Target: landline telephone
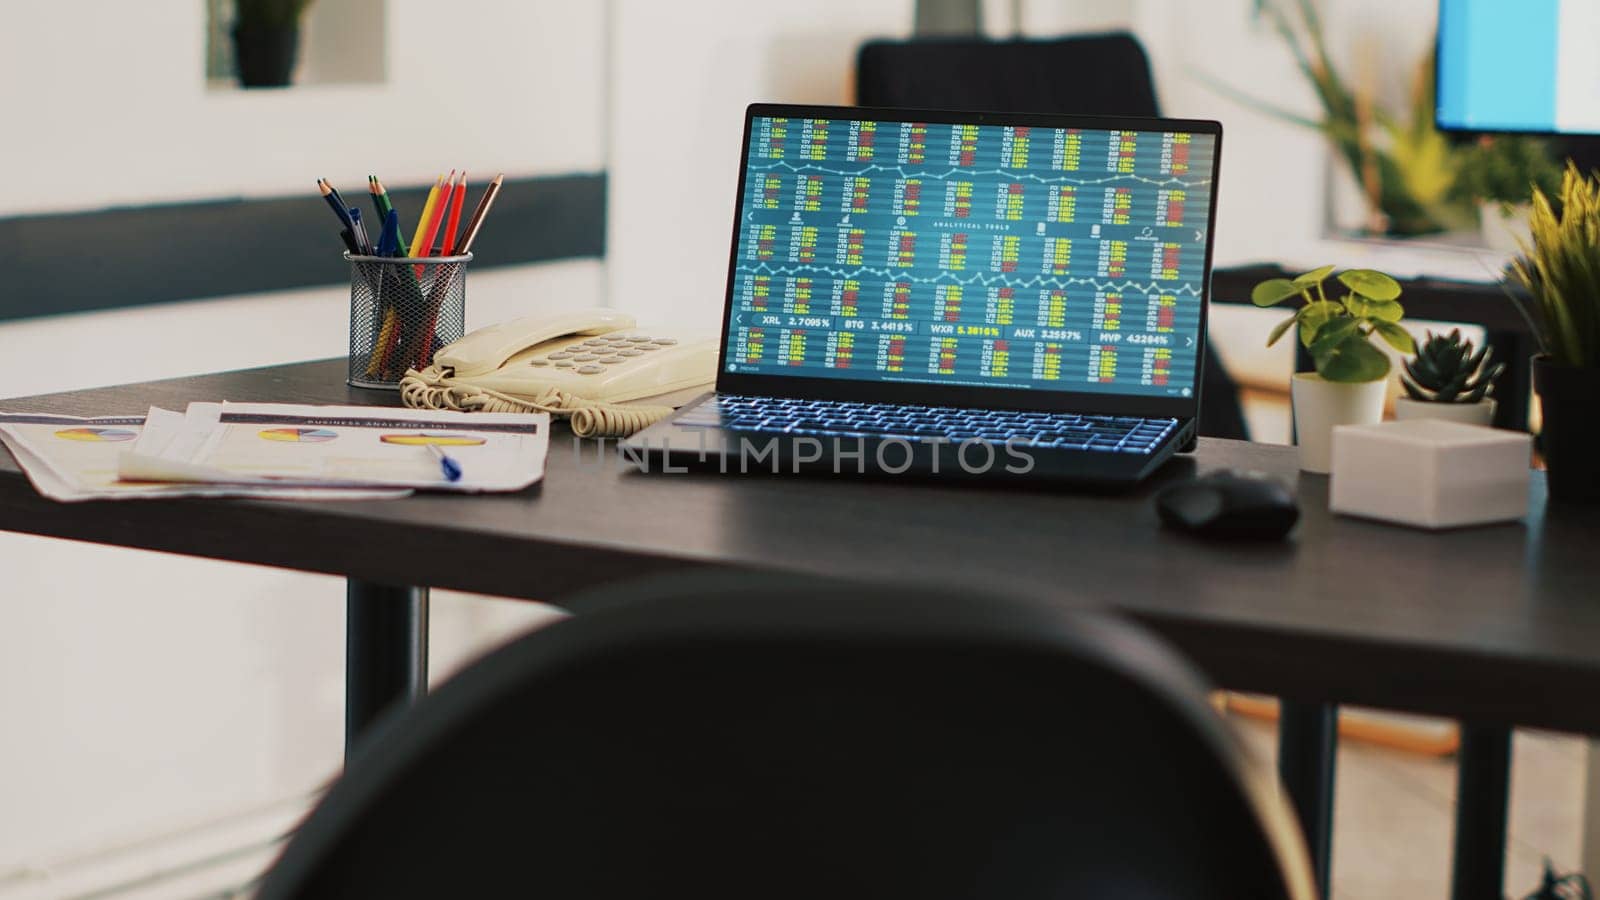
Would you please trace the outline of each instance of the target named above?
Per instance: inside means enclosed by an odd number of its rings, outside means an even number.
[[[712,388],[720,347],[717,339],[658,329],[640,330],[631,315],[610,309],[589,309],[542,317],[525,318],[480,329],[438,350],[428,369],[407,371],[399,386],[404,404],[412,408],[497,412],[548,412],[557,416],[570,416],[573,431],[581,437],[628,436],[666,417],[677,406]]]

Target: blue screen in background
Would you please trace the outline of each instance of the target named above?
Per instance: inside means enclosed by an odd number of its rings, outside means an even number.
[[[1436,121],[1441,127],[1474,131],[1514,131],[1580,133],[1600,133],[1600,67],[1595,64],[1595,46],[1600,43],[1600,0],[1440,0]]]
[[[726,361],[728,371],[751,374],[1180,397],[1193,394],[1205,276],[1215,137],[1199,134],[757,117],[752,125],[740,215]]]

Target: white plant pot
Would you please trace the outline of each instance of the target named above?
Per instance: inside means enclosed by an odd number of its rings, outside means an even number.
[[[1443,403],[1420,401],[1405,396],[1395,399],[1396,420],[1434,419],[1457,422],[1465,424],[1488,426],[1492,424],[1497,405],[1491,397],[1472,403]]]
[[[1498,201],[1481,201],[1479,205],[1480,236],[1485,246],[1494,251],[1509,254],[1519,252],[1518,239],[1527,242],[1532,239],[1529,222],[1531,204],[1525,203],[1507,207]]]
[[[1325,381],[1317,373],[1297,373],[1292,376],[1291,392],[1297,443],[1300,453],[1300,468],[1305,471],[1327,474],[1331,467],[1331,442],[1333,428],[1340,425],[1369,424],[1381,422],[1388,383],[1387,378],[1366,382],[1347,383]]]

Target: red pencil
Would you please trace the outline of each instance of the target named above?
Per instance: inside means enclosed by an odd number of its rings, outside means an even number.
[[[447,181],[441,191],[439,199],[425,221],[420,224],[422,235],[419,243],[412,247],[414,256],[430,256],[441,224],[445,220],[446,202],[453,190],[454,170],[450,174],[451,181]],[[425,267],[418,265],[416,269],[417,278],[422,278]]]
[[[445,231],[440,244],[440,255],[452,255],[466,192],[466,174],[464,170],[449,199],[449,208],[445,226]],[[430,363],[435,338],[438,307],[436,303],[430,303],[429,317],[417,363],[417,368],[425,368]]]
[[[446,226],[440,249],[441,255],[448,255],[452,253],[456,243],[456,237],[466,192],[466,173],[463,171],[451,198]]]

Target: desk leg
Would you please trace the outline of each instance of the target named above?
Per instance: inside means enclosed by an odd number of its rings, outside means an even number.
[[[1332,704],[1300,702],[1283,699],[1280,704],[1278,768],[1281,779],[1305,833],[1320,896],[1329,897],[1334,796],[1334,780],[1337,743],[1337,706]]]
[[[1476,726],[1463,723],[1461,727],[1454,855],[1451,900],[1501,900],[1504,879],[1512,740],[1511,729],[1500,726]]]
[[[427,680],[428,589],[382,585],[351,578],[347,580],[346,709],[345,749],[347,761],[363,733],[395,702],[413,702],[426,692]]]

